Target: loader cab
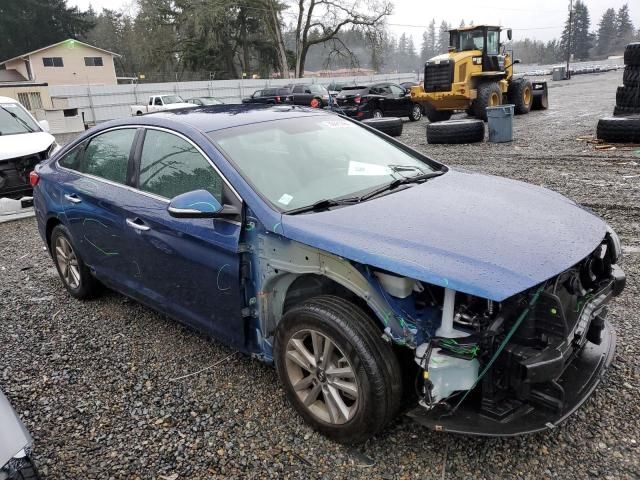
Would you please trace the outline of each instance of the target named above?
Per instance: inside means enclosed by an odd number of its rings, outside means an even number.
[[[477,51],[481,52],[481,57],[473,57],[473,65],[482,64],[482,72],[495,72],[504,70],[504,57],[500,51],[501,46],[500,39],[501,28],[496,26],[488,26],[479,26],[450,30],[450,45],[458,52],[466,52]],[[507,33],[508,38],[511,39],[511,30],[509,29]]]

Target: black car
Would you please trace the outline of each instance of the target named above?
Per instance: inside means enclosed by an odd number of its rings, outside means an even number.
[[[291,90],[288,88],[264,88],[266,89],[257,90],[249,97],[242,99],[242,103],[249,104],[253,104],[257,103],[264,104],[279,104],[284,103],[286,98],[291,94]]]
[[[408,117],[412,121],[418,121],[422,116],[422,110],[419,104],[413,103],[407,90],[394,83],[385,82],[362,86],[345,86],[335,98],[335,105],[339,113],[361,120],[369,118],[380,118],[385,116]]]
[[[322,108],[328,105],[329,99],[329,92],[324,86],[316,84],[294,84],[287,86],[291,91],[291,95],[287,96],[286,103],[298,105],[310,106],[316,108]]]

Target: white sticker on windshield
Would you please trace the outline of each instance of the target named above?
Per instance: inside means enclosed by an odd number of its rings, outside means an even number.
[[[286,206],[292,201],[293,198],[294,197],[286,193],[282,195],[278,201],[280,203]]]
[[[367,163],[354,161],[349,161],[348,174],[350,176],[382,176],[391,174],[391,170],[387,166]]]
[[[337,128],[350,128],[355,127],[355,124],[351,122],[344,120],[329,120],[321,122],[323,126],[334,129]]]
[[[9,108],[11,109],[15,108],[17,108],[19,107],[15,104],[3,104],[1,105],[5,108]]]

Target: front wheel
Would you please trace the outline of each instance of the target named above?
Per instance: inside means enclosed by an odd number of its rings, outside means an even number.
[[[410,121],[417,121],[421,119],[422,117],[422,109],[420,105],[416,103],[414,103],[411,108],[411,110],[409,116]]]
[[[381,339],[381,332],[369,317],[355,305],[339,297],[331,296],[318,296],[293,307],[283,317],[277,328],[274,349],[274,357],[279,377],[289,401],[306,422],[319,432],[334,440],[345,443],[356,443],[363,442],[382,429],[398,411],[402,397],[402,381],[398,361],[390,345]]]
[[[383,111],[377,108],[373,110],[372,114],[372,118],[383,118],[384,114],[383,115]]]
[[[487,113],[486,111],[487,107],[494,107],[502,104],[502,93],[497,82],[487,82],[479,84],[477,91],[477,97],[473,102],[475,117],[487,121]]]

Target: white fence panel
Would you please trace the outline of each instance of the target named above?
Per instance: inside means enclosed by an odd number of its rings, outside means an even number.
[[[78,108],[87,123],[97,123],[129,116],[131,105],[147,105],[149,95],[177,94],[186,99],[191,97],[206,96],[216,97],[226,103],[240,103],[242,99],[250,95],[256,90],[268,87],[286,86],[292,82],[310,84],[317,83],[327,85],[333,81],[345,83],[369,83],[379,81],[390,81],[399,83],[416,80],[416,75],[412,73],[390,74],[369,76],[322,78],[282,79],[261,79],[225,80],[114,85],[108,86],[74,85],[50,86],[49,91],[54,102],[67,104],[67,108]]]

